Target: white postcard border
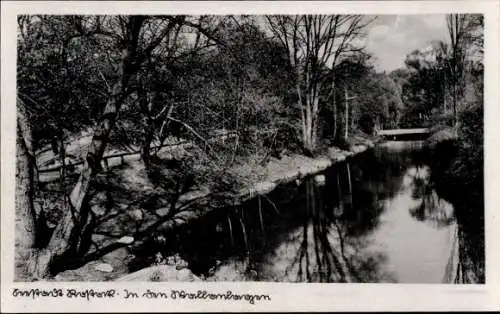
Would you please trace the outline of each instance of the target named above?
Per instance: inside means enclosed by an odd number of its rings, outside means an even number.
[[[252,2],[135,2],[131,1],[111,2],[22,1],[18,2],[2,2],[1,23],[1,79],[2,83],[1,104],[1,297],[1,310],[9,312],[93,312],[196,311],[291,311],[344,310],[473,310],[500,309],[500,222],[499,218],[500,190],[500,145],[499,62],[499,1],[401,1],[267,2],[260,1]],[[72,283],[51,282],[13,283],[15,166],[16,42],[16,15],[31,13],[60,14],[176,14],[181,13],[198,14],[207,13],[216,14],[253,14],[274,13],[278,14],[313,13],[403,14],[458,13],[481,13],[485,15],[485,190],[486,252],[486,285],[370,284],[303,284],[247,282],[227,283],[120,283],[113,282],[97,283]],[[160,291],[183,290],[191,292],[205,290],[215,293],[226,293],[229,289],[234,293],[245,293],[270,295],[271,301],[256,301],[254,305],[244,301],[181,300],[132,300],[119,297],[108,299],[41,298],[31,299],[13,297],[14,288],[75,289],[114,289],[122,294],[124,289],[141,293],[148,289]]]

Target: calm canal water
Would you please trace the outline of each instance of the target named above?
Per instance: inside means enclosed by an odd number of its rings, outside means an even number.
[[[170,254],[177,251],[194,273],[208,280],[227,281],[328,282],[454,283],[460,273],[459,225],[456,223],[453,206],[439,195],[433,187],[430,174],[432,170],[424,161],[422,154],[422,144],[418,142],[391,143],[364,153],[346,162],[335,165],[317,176],[279,188],[269,195],[252,200],[240,207],[218,211],[178,234],[176,248],[169,246]]]

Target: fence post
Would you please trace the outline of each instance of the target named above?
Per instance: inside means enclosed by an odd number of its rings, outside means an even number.
[[[105,171],[109,171],[109,167],[108,158],[106,157],[103,158],[104,169]]]

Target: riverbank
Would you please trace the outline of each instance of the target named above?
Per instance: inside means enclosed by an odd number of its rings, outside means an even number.
[[[457,140],[458,138],[457,132],[455,128],[451,127],[440,127],[442,128],[437,128],[433,130],[433,132],[426,141],[426,145],[430,148],[434,148],[439,144],[444,142]]]
[[[166,233],[189,223],[206,215],[223,204],[232,206],[240,204],[259,195],[265,195],[274,190],[277,186],[295,181],[299,182],[305,177],[312,175],[348,158],[374,147],[379,140],[367,137],[356,136],[352,138],[349,144],[349,150],[343,150],[333,147],[327,149],[314,158],[296,154],[290,154],[279,159],[271,158],[265,166],[252,168],[252,182],[247,182],[235,193],[219,193],[215,194],[207,187],[186,193],[179,200],[179,207],[189,204],[197,204],[192,209],[178,212],[158,225],[158,216],[168,216],[168,207],[162,206],[150,213],[139,208],[131,208],[122,204],[119,210],[109,214],[112,220],[104,222],[92,239],[103,251],[110,247],[115,249],[77,269],[63,272],[57,275],[54,279],[58,281],[80,280],[89,281],[115,280],[126,275],[130,280],[185,281],[197,280],[195,276],[187,269],[176,264],[155,266],[149,270],[143,269],[140,273],[128,274],[128,269],[125,264],[131,259],[131,248],[140,246],[145,238],[153,234],[146,232],[154,226],[156,230]],[[128,180],[126,187],[134,186],[145,194],[151,193],[155,189],[137,174],[143,173],[142,163],[132,163],[126,168],[121,170],[122,179]],[[136,223],[142,224],[135,233],[130,231]],[[132,194],[141,192],[129,190],[127,191]],[[103,214],[102,221],[107,218]],[[142,238],[137,237],[142,234]]]
[[[426,142],[430,161],[433,168],[432,180],[436,189],[444,199],[452,203],[455,209],[455,214],[459,228],[461,255],[460,269],[456,273],[455,283],[484,283],[485,277],[484,209],[484,165],[482,129],[468,120],[469,125],[464,124],[457,130],[450,128],[438,132]]]

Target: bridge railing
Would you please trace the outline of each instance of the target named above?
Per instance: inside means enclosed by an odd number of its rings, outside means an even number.
[[[383,136],[395,136],[401,135],[422,134],[429,134],[431,129],[427,128],[412,128],[410,129],[392,129],[378,130],[377,134]]]

